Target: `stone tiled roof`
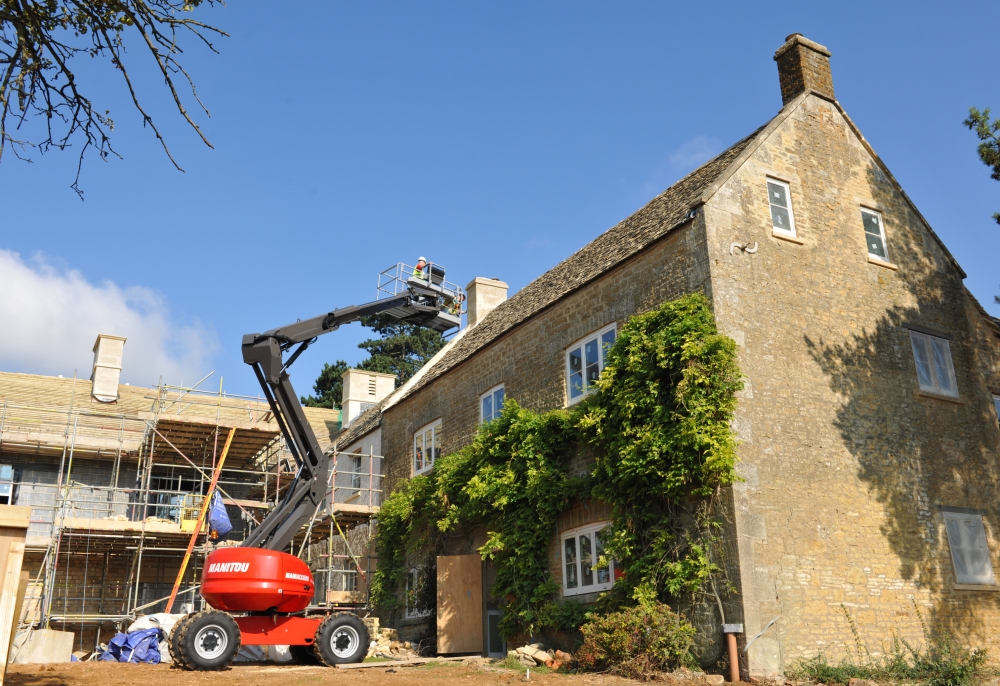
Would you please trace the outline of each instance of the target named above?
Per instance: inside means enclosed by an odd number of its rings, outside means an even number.
[[[530,283],[490,313],[474,327],[402,397],[407,397],[435,379],[446,373],[504,334],[563,297],[638,253],[686,221],[691,210],[701,204],[702,197],[739,156],[745,151],[769,125],[765,125],[677,182],[638,211],[601,235],[565,260]],[[363,433],[355,433],[352,425],[351,435],[361,437]],[[345,437],[337,442],[346,446]]]
[[[391,395],[362,413],[336,438],[334,446],[337,451],[349,446],[356,441],[380,427],[383,407],[392,396]]]

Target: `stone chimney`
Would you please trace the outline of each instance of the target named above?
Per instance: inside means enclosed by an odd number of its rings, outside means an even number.
[[[100,402],[109,403],[117,401],[118,397],[118,388],[122,365],[123,348],[127,338],[111,335],[99,334],[93,347],[94,357],[94,362],[91,376],[93,397]]]
[[[786,104],[803,92],[811,91],[828,98],[835,99],[829,60],[831,54],[826,47],[812,41],[797,33],[788,36],[784,45],[779,48],[773,57],[778,64],[779,78],[783,104]]]
[[[391,394],[395,388],[396,375],[353,369],[349,369],[342,374],[343,384],[343,400],[342,404],[343,418],[342,424],[346,427],[355,420],[359,415]]]
[[[488,314],[507,299],[508,284],[499,280],[477,277],[466,286],[467,299],[467,318],[469,327],[473,327]]]

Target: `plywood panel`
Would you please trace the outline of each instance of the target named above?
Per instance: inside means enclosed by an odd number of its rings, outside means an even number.
[[[461,555],[457,556],[438,556],[437,561],[437,649],[439,654],[472,653],[481,654],[484,648],[483,631],[482,561],[480,555]]]
[[[22,566],[30,507],[0,506],[0,656],[8,656],[13,625],[16,620],[14,616],[18,598],[18,592]],[[3,659],[4,665],[0,673],[0,686],[3,682],[7,660]]]

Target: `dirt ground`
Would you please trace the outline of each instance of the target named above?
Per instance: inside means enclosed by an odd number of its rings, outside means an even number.
[[[5,686],[122,686],[136,684],[144,686],[310,686],[314,685],[351,686],[524,686],[525,672],[455,663],[440,663],[410,667],[386,665],[372,668],[344,670],[321,667],[263,664],[239,664],[224,672],[191,672],[166,665],[128,664],[101,662],[87,662],[44,665],[9,665],[4,682]],[[533,669],[528,683],[538,686],[635,686],[638,682],[595,674],[536,673]]]

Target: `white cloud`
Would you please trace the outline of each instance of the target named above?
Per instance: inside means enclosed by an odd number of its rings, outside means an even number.
[[[722,150],[722,143],[717,139],[703,135],[699,135],[690,139],[671,152],[668,159],[674,169],[683,173],[687,173],[713,157]]]
[[[210,371],[209,362],[218,347],[216,336],[199,322],[180,324],[172,320],[168,307],[163,298],[150,289],[136,286],[123,288],[110,281],[94,284],[87,281],[77,270],[58,270],[39,256],[25,262],[18,253],[0,249],[0,370],[68,376],[76,369],[80,377],[89,379],[93,358],[92,348],[98,334],[103,333],[127,337],[124,351],[122,381],[140,385],[155,384],[161,376],[168,383],[192,383]]]

